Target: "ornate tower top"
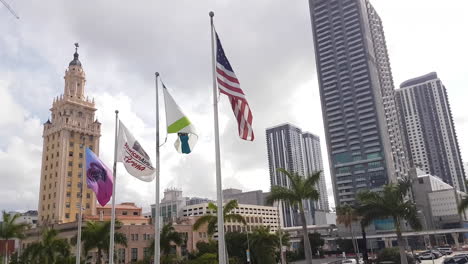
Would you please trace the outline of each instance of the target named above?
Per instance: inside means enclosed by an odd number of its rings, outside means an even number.
[[[78,99],[83,100],[85,99],[85,92],[84,88],[86,81],[85,73],[83,70],[82,65],[79,59],[78,49],[79,45],[78,43],[75,43],[75,49],[74,58],[69,64],[69,66],[65,73],[65,86],[64,93],[65,97]]]
[[[82,66],[80,61],[79,60],[79,55],[77,51],[79,46],[79,43],[75,43],[74,46],[75,44],[75,49],[74,58],[69,64],[69,66],[80,66],[80,67]]]

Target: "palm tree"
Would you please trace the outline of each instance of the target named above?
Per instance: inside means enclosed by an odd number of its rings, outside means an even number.
[[[321,175],[321,171],[318,171],[307,177],[303,177],[297,173],[287,171],[279,167],[278,171],[286,175],[289,180],[289,188],[281,186],[272,186],[270,193],[266,199],[267,203],[272,204],[276,201],[283,201],[293,206],[299,207],[300,214],[301,218],[303,235],[305,256],[308,264],[312,264],[312,253],[309,239],[308,238],[307,226],[303,203],[304,200],[312,200],[316,201],[320,198],[319,193],[316,187]]]
[[[250,242],[252,250],[252,254],[258,264],[276,263],[275,258],[275,252],[276,248],[279,244],[279,237],[275,234],[270,232],[270,226],[260,226],[255,228],[250,237]]]
[[[184,243],[184,240],[181,234],[175,231],[174,226],[173,228],[172,223],[167,223],[169,224],[164,225],[161,231],[160,236],[160,244],[161,254],[163,255],[167,255],[169,254],[171,250],[172,244],[179,246]],[[154,243],[155,243],[154,239],[153,239],[150,245],[150,255],[154,255]]]
[[[66,239],[58,239],[58,231],[54,229],[49,229],[47,228],[43,230],[42,236],[42,240],[38,242],[33,243],[26,248],[23,253],[22,257],[25,261],[25,263],[38,264],[54,264],[63,263],[63,259],[66,259],[70,257],[70,246]]]
[[[468,210],[468,196],[465,196],[464,198],[463,196],[463,200],[462,198],[459,204],[458,209],[459,214],[465,213],[464,212],[467,208]]]
[[[346,205],[338,206],[336,209],[336,222],[343,225],[347,228],[349,228],[351,234],[354,251],[357,257],[359,256],[359,250],[356,239],[354,233],[353,226],[353,222],[357,221],[358,219],[358,215],[355,209],[355,208],[348,204],[344,204]]]
[[[22,223],[15,223],[18,218],[21,215],[17,214],[10,214],[5,212],[7,211],[3,211],[2,214],[2,222],[0,222],[0,238],[6,241],[5,246],[5,263],[8,263],[9,258],[8,253],[9,255],[8,244],[8,240],[12,238],[17,238],[21,239],[24,238],[24,232],[29,226],[28,224]]]
[[[89,251],[93,249],[97,249],[97,264],[102,264],[103,251],[108,257],[109,253],[110,233],[111,222],[109,221],[102,222],[88,221],[83,228],[82,234],[83,248],[86,256],[88,255]],[[119,232],[114,232],[114,243],[122,245],[126,247],[127,245],[127,239],[125,235]],[[116,220],[115,225],[116,231],[122,227],[122,223]]]
[[[383,191],[378,193],[367,190],[358,193],[357,199],[361,205],[361,211],[365,213],[368,218],[372,220],[385,218],[389,218],[393,219],[396,231],[397,241],[399,247],[401,263],[406,264],[408,263],[404,246],[404,241],[402,236],[401,227],[404,221],[407,221],[413,229],[418,230],[422,227],[417,215],[416,205],[411,201],[407,197],[411,187],[410,181],[406,180],[401,180],[396,184],[391,184],[385,185]]]
[[[217,213],[216,215],[218,209],[216,205],[210,202],[207,207],[211,210],[211,214],[206,214],[201,217],[194,223],[193,230],[199,230],[204,224],[208,224],[208,228],[207,232],[210,237],[215,233],[217,226]],[[238,206],[237,200],[231,200],[225,204],[223,208],[223,212],[224,220],[225,221],[239,222],[245,225],[247,224],[243,216],[238,214],[230,212]]]

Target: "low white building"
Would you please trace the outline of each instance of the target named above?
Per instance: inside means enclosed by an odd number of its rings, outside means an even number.
[[[225,228],[226,232],[238,232],[253,231],[255,227],[262,226],[270,226],[271,232],[276,232],[279,227],[279,223],[278,208],[271,206],[265,206],[245,204],[239,204],[232,212],[243,216],[247,222],[247,226],[245,226],[241,223],[237,222],[225,222]],[[208,207],[208,203],[201,203],[203,204],[198,204],[186,206],[182,211],[183,216],[200,216],[213,213]]]
[[[456,190],[450,185],[444,182],[441,178],[425,173],[419,169],[412,169],[410,173],[412,180],[412,191],[424,229],[438,229],[457,228],[463,226],[463,222],[467,221],[468,211],[464,214],[460,215],[457,208],[459,203],[466,195],[465,193]]]

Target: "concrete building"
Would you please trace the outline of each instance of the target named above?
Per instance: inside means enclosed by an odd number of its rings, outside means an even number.
[[[175,188],[169,188],[164,191],[164,196],[160,203],[160,216],[164,223],[173,222],[178,218],[182,216],[182,210],[185,206],[189,205],[212,202],[211,200],[206,198],[193,197],[191,198],[183,196],[182,190]],[[154,203],[151,207],[151,214],[153,218],[155,214],[155,206]]]
[[[121,222],[125,225],[147,225],[151,223],[151,219],[146,217],[142,213],[142,208],[135,205],[135,203],[127,202],[125,203],[117,204],[115,207],[115,211],[116,219]],[[95,215],[85,216],[85,220],[104,221],[111,221],[112,207],[110,203],[105,206],[97,206],[96,210],[97,214]]]
[[[243,232],[247,231],[249,232],[253,231],[255,227],[262,226],[270,226],[271,232],[276,232],[279,227],[279,221],[278,211],[277,207],[269,206],[263,206],[247,204],[239,204],[238,207],[233,210],[232,213],[240,214],[245,218],[247,222],[247,226],[245,226],[241,223],[237,222],[225,222],[225,232]],[[186,206],[183,210],[183,217],[202,216],[208,214],[215,214],[208,207],[208,203],[204,203],[202,204]]]
[[[441,229],[458,228],[464,227],[464,223],[468,220],[468,211],[460,215],[457,210],[459,202],[466,196],[466,194],[457,190],[438,177],[426,173],[420,169],[416,168],[410,170],[410,176],[412,180],[412,189],[413,197],[419,212],[424,229],[429,230]]]
[[[240,204],[262,205],[266,205],[266,196],[270,193],[265,193],[261,190],[259,190],[244,192],[242,190],[238,189],[231,188],[229,189],[224,189],[223,192],[223,201],[236,200]]]
[[[317,71],[330,168],[334,190],[336,206],[354,202],[356,194],[361,190],[369,189],[376,191],[381,190],[382,186],[407,174],[408,167],[397,108],[394,97],[394,86],[381,18],[368,0],[309,0],[314,42]]]
[[[192,205],[196,204],[205,203],[213,202],[213,200],[206,198],[195,197],[191,197],[187,199],[186,205]]]
[[[426,173],[435,175],[441,178],[447,183],[461,191],[466,193],[465,178],[465,172],[461,158],[459,146],[447,93],[447,90],[435,72],[431,73],[405,81],[400,85],[400,89],[396,91],[396,96],[400,111],[401,118],[403,122],[410,160],[413,164],[422,168]]]
[[[88,147],[99,155],[99,139],[101,135],[101,124],[96,120],[94,115],[96,110],[94,100],[88,99],[85,95],[86,76],[79,58],[79,53],[75,51],[73,60],[69,64],[64,76],[65,82],[64,93],[53,100],[51,111],[51,119],[44,123],[43,138],[42,166],[41,170],[39,203],[38,207],[39,223],[66,223],[76,221],[80,206],[81,178],[83,174],[84,147]],[[93,191],[85,187],[83,191],[83,205],[85,215],[93,215],[97,212],[95,208],[96,200]]]
[[[303,133],[301,129],[290,124],[286,123],[266,129],[267,148],[270,177],[271,186],[277,185],[289,187],[290,183],[288,178],[276,169],[283,168],[289,171],[297,173],[301,175],[306,175],[324,166],[321,164],[322,158],[315,156],[321,154],[319,149],[316,148],[320,146],[318,137],[308,133]],[[304,208],[306,212],[306,220],[307,224],[314,224],[314,210],[320,210],[323,204],[324,209],[328,209],[328,200],[324,176],[323,174],[317,187],[322,199],[315,203],[312,201],[304,201]],[[285,203],[282,207],[282,226],[288,227],[301,225],[297,209],[293,208]]]
[[[15,214],[19,215],[15,222],[17,224],[24,223],[29,225],[29,228],[34,228],[37,226],[38,220],[38,211],[34,210],[30,210],[23,213],[14,212],[10,212],[10,214]]]

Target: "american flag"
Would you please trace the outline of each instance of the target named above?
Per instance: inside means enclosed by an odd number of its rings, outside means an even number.
[[[217,52],[217,65],[216,69],[217,73],[217,81],[220,92],[228,96],[235,116],[238,123],[238,131],[241,139],[252,141],[254,140],[254,135],[252,127],[252,123],[253,117],[250,108],[243,91],[240,87],[240,84],[227,58],[226,57],[217,33],[216,32]]]

